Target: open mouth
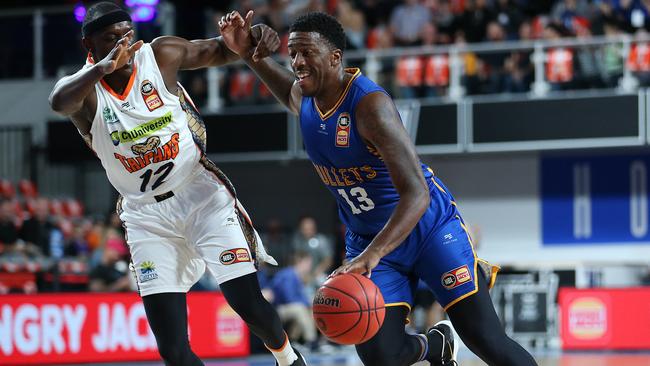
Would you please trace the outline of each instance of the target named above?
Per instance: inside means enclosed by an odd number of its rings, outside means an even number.
[[[305,80],[309,78],[311,75],[309,72],[305,71],[299,71],[295,73],[296,80],[300,83],[302,84]]]

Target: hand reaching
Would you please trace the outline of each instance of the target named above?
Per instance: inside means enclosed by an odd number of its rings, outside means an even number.
[[[106,57],[97,63],[97,65],[104,74],[109,74],[122,67],[131,59],[137,50],[141,48],[144,42],[141,40],[129,46],[129,44],[133,38],[134,34],[133,30],[129,30],[116,44]]]
[[[335,270],[329,277],[333,277],[340,274],[347,273],[357,273],[365,275],[370,278],[372,270],[377,266],[381,258],[381,256],[373,251],[366,250],[356,257],[349,262],[344,264]]]
[[[268,56],[279,48],[280,43],[278,35],[273,29],[265,25],[257,25],[251,28],[254,13],[251,9],[246,15],[245,20],[236,10],[222,17],[218,23],[221,34],[226,46],[243,58],[250,57],[256,62],[263,58]]]

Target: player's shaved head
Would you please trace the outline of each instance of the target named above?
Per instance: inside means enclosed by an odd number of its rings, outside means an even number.
[[[103,1],[94,4],[87,9],[86,14],[82,23],[82,33],[84,37],[86,37],[95,32],[109,25],[123,21],[131,21],[131,16],[122,8],[113,2]]]

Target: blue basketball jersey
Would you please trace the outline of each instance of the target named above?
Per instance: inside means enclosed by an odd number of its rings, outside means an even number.
[[[332,109],[322,112],[312,97],[302,97],[300,112],[300,123],[305,148],[320,178],[337,200],[340,218],[350,231],[360,235],[374,235],[382,229],[395,209],[400,197],[391,180],[388,169],[377,151],[365,143],[356,128],[355,121],[356,106],[363,97],[370,93],[381,92],[388,94],[385,90],[360,73],[360,69],[345,69],[353,75],[341,97]],[[432,171],[422,163],[422,171],[430,187],[434,181]]]

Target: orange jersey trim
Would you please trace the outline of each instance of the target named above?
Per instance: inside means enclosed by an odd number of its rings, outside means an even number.
[[[134,83],[137,70],[137,66],[134,60],[133,66],[133,70],[128,81],[127,85],[122,94],[119,94],[112,89],[104,80],[105,79],[100,79],[100,83],[104,88],[106,90],[112,95],[122,101],[126,99],[131,90]],[[87,57],[88,63],[94,64],[94,61],[90,53],[88,53]]]
[[[132,88],[134,83],[137,71],[137,67],[134,61],[133,70],[130,77],[127,85],[122,94],[119,94],[112,89],[102,78],[100,81],[101,85],[112,95],[122,101],[126,99]]]

